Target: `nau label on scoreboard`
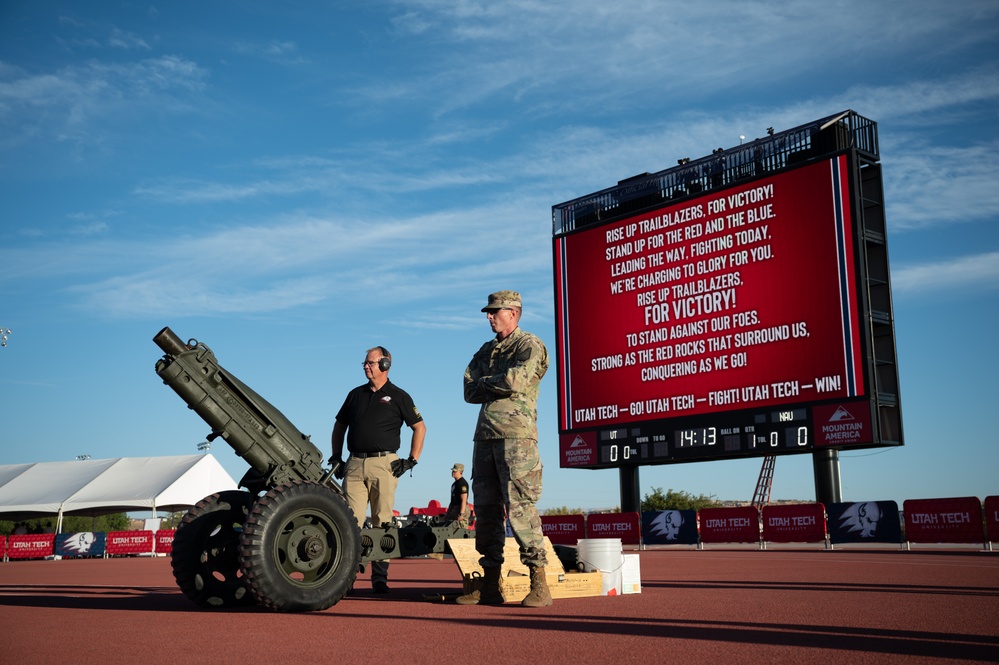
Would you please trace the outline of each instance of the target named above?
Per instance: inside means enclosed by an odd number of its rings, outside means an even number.
[[[597,463],[597,432],[585,432],[577,434],[560,434],[561,467],[585,466]]]
[[[871,424],[870,408],[868,402],[846,402],[827,405],[817,405],[813,407],[813,418],[815,430],[815,447],[848,445],[853,444],[868,443],[873,440],[873,432]]]

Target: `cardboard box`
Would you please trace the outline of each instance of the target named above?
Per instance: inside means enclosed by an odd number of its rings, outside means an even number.
[[[544,543],[546,550],[546,579],[553,599],[566,598],[600,596],[602,592],[602,575],[599,571],[590,573],[566,572],[554,550],[549,539],[545,536]],[[529,594],[530,586],[529,569],[520,562],[519,546],[514,538],[506,538],[504,550],[504,563],[501,570],[501,589],[505,602],[519,602]],[[469,593],[481,587],[482,569],[478,562],[480,556],[475,549],[474,539],[449,539],[447,542],[462,575],[464,593]]]

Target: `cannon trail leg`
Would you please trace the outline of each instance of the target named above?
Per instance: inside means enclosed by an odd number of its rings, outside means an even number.
[[[294,481],[273,488],[255,503],[249,515],[240,540],[239,562],[248,586],[259,602],[277,611],[288,612],[323,610],[337,603],[351,587],[357,573],[360,556],[360,537],[356,520],[343,498],[330,488],[317,483]]]
[[[171,560],[174,577],[183,593],[196,604],[209,608],[229,608],[256,604],[256,599],[248,590],[241,575],[238,558],[239,538],[254,498],[250,493],[236,490],[217,493],[203,499],[185,515],[176,533],[172,547]]]

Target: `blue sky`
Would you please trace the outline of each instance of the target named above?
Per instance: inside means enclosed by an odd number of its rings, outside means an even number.
[[[519,289],[525,300],[524,326],[554,348],[551,207],[642,172],[653,172],[724,147],[848,109],[879,122],[906,446],[841,454],[843,498],[873,500],[997,494],[996,351],[999,298],[999,7],[994,1],[830,2],[457,1],[84,3],[6,0],[0,8],[0,326],[13,330],[0,354],[0,463],[195,453],[208,428],[153,373],[160,352],[150,339],[164,325],[212,346],[222,364],[281,410],[326,453],[334,415],[348,390],[364,381],[360,365],[366,348],[381,343],[395,355],[391,378],[413,395],[428,424],[425,455],[397,494],[397,509],[447,499],[452,462],[469,462],[476,408],[462,401],[461,374],[472,353],[491,335],[481,308],[492,290]],[[611,508],[619,503],[618,472],[559,469],[554,369],[542,387],[539,424],[546,482],[540,507]],[[641,494],[659,486],[735,500],[750,500],[762,461],[757,459],[642,468]],[[772,497],[811,500],[815,494],[810,455],[778,458]],[[236,480],[247,467],[221,440],[211,450]]]

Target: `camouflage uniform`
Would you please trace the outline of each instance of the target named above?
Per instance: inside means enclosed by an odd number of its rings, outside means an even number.
[[[484,567],[501,567],[505,540],[504,507],[509,517],[514,536],[520,547],[520,559],[525,565],[544,568],[546,561],[540,517],[535,505],[542,492],[542,464],[538,453],[537,404],[540,382],[549,367],[548,354],[542,340],[518,327],[504,340],[495,339],[483,345],[473,357],[464,373],[464,400],[481,406],[474,436],[472,486],[476,511],[476,549],[482,556],[479,563]]]

